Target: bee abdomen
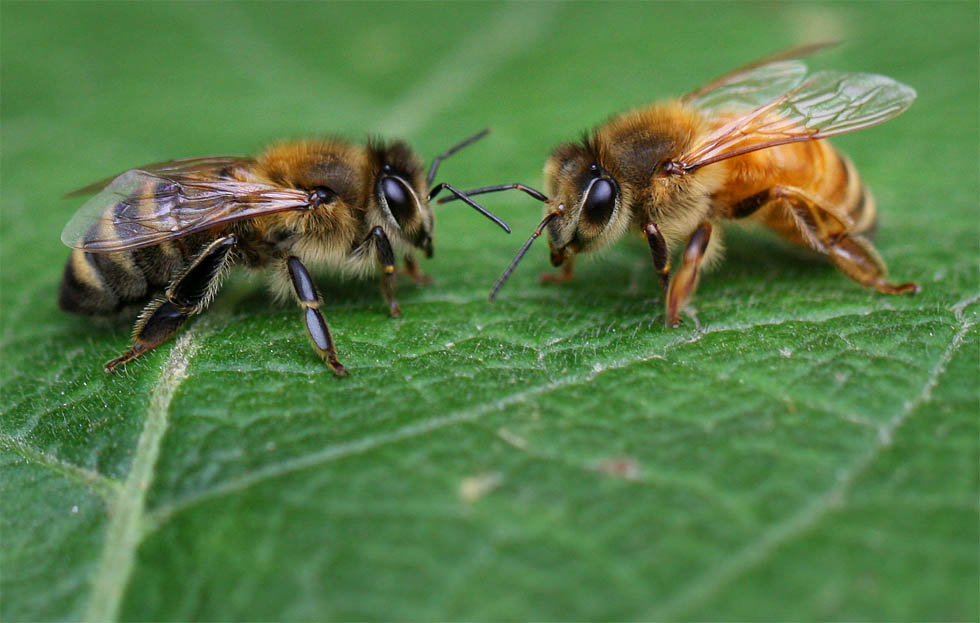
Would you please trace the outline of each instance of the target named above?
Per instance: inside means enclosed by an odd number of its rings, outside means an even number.
[[[88,253],[78,249],[73,249],[65,268],[59,294],[59,305],[64,311],[92,315],[103,315],[113,313],[130,304],[146,302],[153,293],[163,289],[180,271],[184,264],[184,255],[168,242],[163,244],[129,251],[109,253]]]
[[[111,313],[121,307],[120,298],[108,284],[95,260],[95,254],[87,253],[74,248],[66,264],[59,292],[59,307],[66,311],[83,314],[96,315]]]
[[[856,168],[848,158],[837,152],[844,172],[841,183],[847,187],[840,207],[851,219],[853,223],[852,234],[869,236],[873,235],[877,222],[877,215],[876,204],[872,194],[857,172]]]

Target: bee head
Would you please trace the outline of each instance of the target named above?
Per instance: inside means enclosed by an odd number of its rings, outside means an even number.
[[[375,162],[375,170],[372,208],[378,211],[377,220],[386,225],[385,229],[395,237],[400,238],[412,246],[423,251],[428,258],[433,254],[432,239],[434,216],[429,204],[421,162],[404,142],[397,141],[387,144],[372,145],[372,152]]]
[[[546,162],[545,175],[550,198],[545,208],[546,214],[559,212],[548,224],[547,229],[552,264],[559,267],[568,255],[596,249],[621,235],[630,221],[624,206],[624,188],[603,164],[602,154],[588,140],[583,144],[563,144],[555,150]]]

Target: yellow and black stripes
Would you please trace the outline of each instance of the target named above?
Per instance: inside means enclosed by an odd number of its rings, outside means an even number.
[[[131,348],[105,365],[105,370],[110,373],[118,366],[134,359],[158,346],[179,330],[189,317],[202,311],[211,300],[220,282],[221,275],[230,262],[231,254],[238,240],[230,234],[216,240],[202,250],[166,290],[166,297],[154,300],[144,308],[134,328]]]
[[[59,293],[59,306],[66,311],[89,315],[109,315],[131,304],[145,304],[153,294],[164,289],[179,276],[214,236],[205,234],[195,234],[172,242],[168,241],[158,244],[130,250],[105,253],[94,253],[74,248],[66,265]],[[96,241],[122,238],[133,217],[124,211],[134,209],[131,201],[127,199],[108,207],[105,215],[88,233],[87,240]]]

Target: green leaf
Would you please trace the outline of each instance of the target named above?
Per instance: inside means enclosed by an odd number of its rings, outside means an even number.
[[[977,620],[979,312],[977,4],[607,4],[2,4],[2,408],[0,448],[3,547],[0,614],[5,620],[718,619]],[[729,228],[727,261],[704,279],[695,302],[700,328],[664,329],[661,299],[643,242],[626,239],[581,268],[566,287],[538,286],[535,276],[547,268],[545,245],[533,249],[495,305],[485,301],[489,287],[540,217],[540,206],[518,194],[486,199],[516,230],[510,238],[457,204],[439,209],[432,286],[399,285],[403,318],[388,319],[376,283],[317,278],[348,379],[336,380],[311,352],[295,305],[271,303],[261,280],[237,273],[209,311],[172,342],[109,377],[100,366],[127,346],[129,318],[103,326],[58,311],[55,296],[66,254],[58,234],[80,202],[57,199],[62,193],[138,163],[209,153],[253,153],[277,138],[334,133],[356,138],[377,132],[406,137],[427,157],[487,125],[491,136],[445,163],[441,176],[461,187],[516,181],[538,185],[547,150],[617,111],[684,92],[735,66],[797,43],[836,36],[851,42],[810,59],[813,68],[879,72],[916,87],[920,100],[894,122],[836,140],[875,191],[882,215],[877,244],[896,278],[920,281],[921,296],[888,297],[860,288],[824,262],[758,232]]]

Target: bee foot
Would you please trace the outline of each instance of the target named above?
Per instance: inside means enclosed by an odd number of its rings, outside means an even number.
[[[900,284],[895,284],[882,280],[881,280],[874,284],[874,287],[882,293],[891,294],[917,294],[921,292],[921,286],[914,282],[908,282]]]
[[[144,351],[144,349],[139,349],[132,347],[118,357],[111,360],[104,365],[104,372],[109,374],[114,373],[119,366],[124,365],[140,356]]]
[[[405,271],[404,274],[412,280],[416,285],[423,286],[431,284],[433,282],[432,278],[428,275],[420,271],[414,272]]]
[[[544,284],[563,284],[569,282],[572,277],[563,272],[557,273],[552,273],[548,272],[546,273],[542,273],[539,278],[539,283]]]
[[[701,325],[696,310],[687,308],[678,313],[667,317],[665,324],[668,328],[680,328],[685,324],[681,315],[682,314],[690,318],[693,323],[695,331],[701,331]]]
[[[330,361],[328,362],[331,367],[333,373],[336,377],[341,378],[348,376],[348,372],[344,366],[338,361]]]

